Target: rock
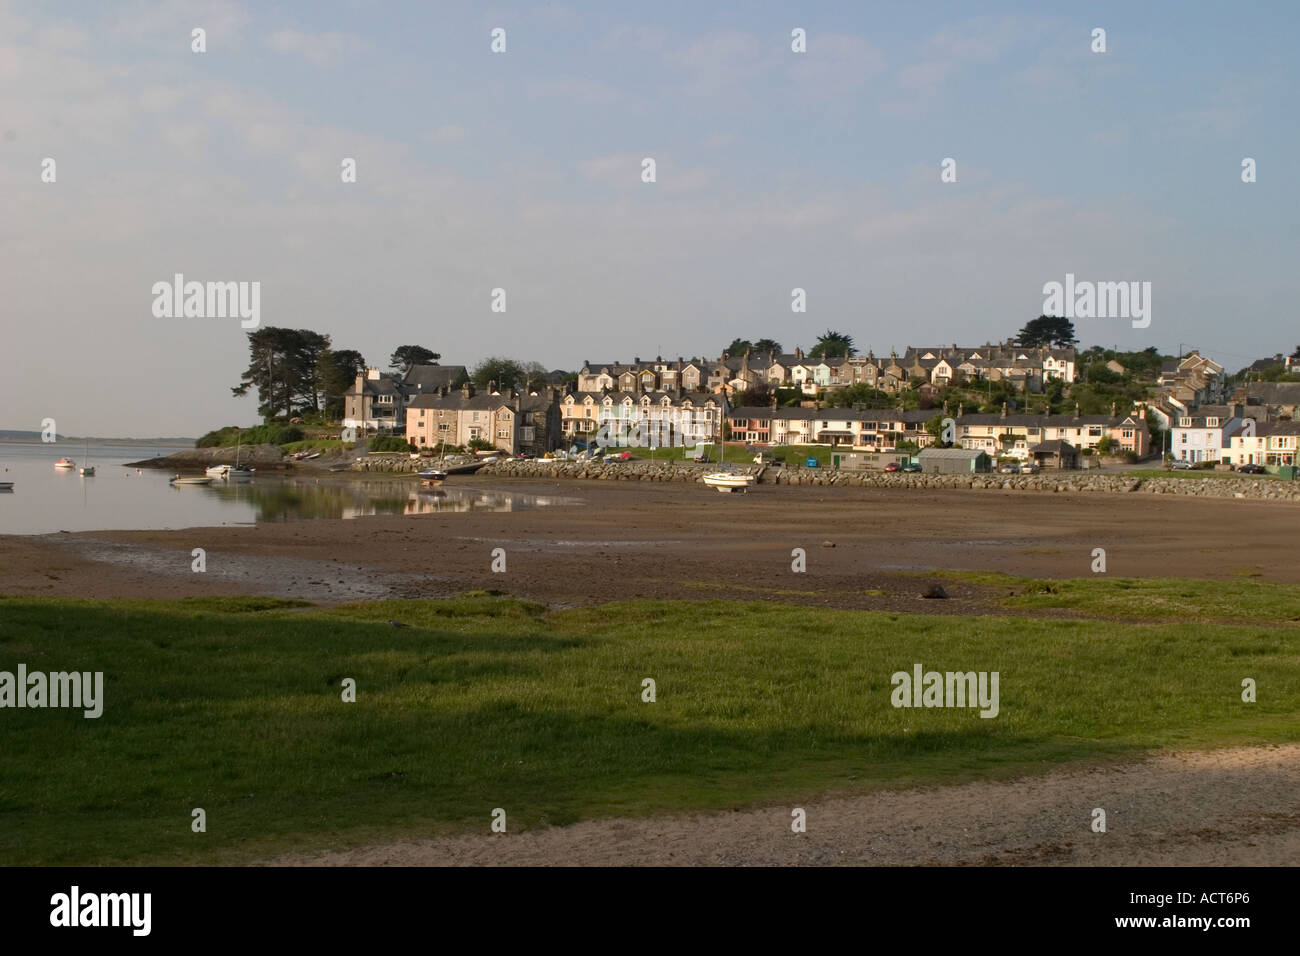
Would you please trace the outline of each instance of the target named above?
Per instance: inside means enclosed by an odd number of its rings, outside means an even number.
[[[941,584],[932,584],[920,596],[925,599],[948,599],[948,594]]]
[[[836,547],[835,542],[828,540],[824,540],[822,543],[822,547],[827,548],[832,548]]]

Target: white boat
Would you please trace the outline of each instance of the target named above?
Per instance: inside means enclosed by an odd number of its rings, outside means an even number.
[[[85,444],[85,451],[83,457],[83,465],[80,469],[79,472],[82,477],[93,477],[95,474],[95,467],[89,464],[88,447],[88,437]]]
[[[211,484],[215,479],[211,477],[181,476],[177,475],[170,478],[170,483],[177,485],[183,484],[188,485],[206,485]]]
[[[247,480],[253,477],[253,469],[239,464],[241,444],[238,432],[237,441],[236,460],[234,465],[224,464],[213,465],[205,469],[205,475],[214,479],[229,480]]]
[[[756,476],[727,470],[721,470],[704,475],[703,481],[707,486],[712,487],[723,493],[747,492],[748,488],[756,482]],[[721,469],[725,469],[725,439],[720,425],[718,440],[720,451],[720,459],[719,464]],[[725,406],[722,412],[725,422]]]
[[[722,492],[745,491],[756,482],[756,476],[731,472],[717,472],[704,475],[703,480],[705,484]]]
[[[54,468],[59,469],[72,469],[76,467],[75,461],[69,458],[64,457],[54,463]]]

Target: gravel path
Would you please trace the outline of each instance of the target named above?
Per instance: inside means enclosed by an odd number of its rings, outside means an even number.
[[[1197,752],[1163,752],[1138,761],[1059,769],[1040,776],[807,801],[807,833],[793,834],[789,805],[710,815],[605,820],[517,833],[489,834],[486,809],[483,834],[372,846],[317,856],[292,856],[270,861],[271,865],[581,865],[1061,865],[1162,866],[1297,865],[1300,861],[1300,744]],[[1093,809],[1106,810],[1106,833],[1092,831]]]

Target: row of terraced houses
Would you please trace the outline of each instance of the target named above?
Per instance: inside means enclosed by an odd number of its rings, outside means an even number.
[[[828,392],[862,383],[892,395],[913,387],[923,391],[954,383],[1007,380],[1029,392],[1038,392],[1050,380],[1075,381],[1074,349],[1022,348],[1009,343],[970,348],[907,348],[902,355],[817,359],[801,353],[724,355],[716,361],[685,358],[582,363],[574,389],[552,382],[517,390],[509,387],[475,390],[462,366],[417,365],[400,378],[368,368],[345,398],[345,422],[369,433],[404,432],[409,440],[423,447],[486,441],[506,452],[536,454],[587,443],[680,446],[715,440],[725,416],[733,440],[755,444],[818,444],[851,450],[884,451],[907,442],[922,448],[935,443],[925,424],[940,413],[954,419],[956,445],[997,458],[1011,458],[1069,467],[1107,438],[1115,449],[1143,458],[1155,453],[1144,416],[1148,404],[1106,415],[1048,415],[967,413],[963,407],[925,410],[828,408],[822,404]],[[1192,413],[1176,401],[1167,409],[1152,409],[1169,425],[1172,456],[1193,461],[1274,464],[1294,464],[1296,437],[1291,422],[1250,422],[1240,408],[1203,405]],[[806,398],[802,407],[730,407],[730,397],[761,384],[798,388]]]

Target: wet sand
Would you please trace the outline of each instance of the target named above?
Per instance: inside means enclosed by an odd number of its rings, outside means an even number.
[[[1300,505],[1281,502],[1115,494],[760,486],[746,495],[724,495],[690,484],[473,479],[459,487],[566,496],[582,503],[517,512],[464,512],[165,531],[92,532],[31,537],[0,536],[0,593],[103,597],[164,597],[257,593],[331,603],[381,597],[443,597],[471,589],[494,589],[556,607],[634,598],[771,599],[822,606],[974,614],[989,608],[986,592],[949,584],[950,601],[918,601],[926,570],[962,569],[1051,578],[1090,575],[1093,548],[1105,548],[1110,576],[1176,576],[1232,580],[1251,574],[1270,581],[1299,583]],[[791,572],[794,548],[805,549],[807,573]],[[207,572],[191,571],[193,548],[205,549]],[[490,571],[495,548],[506,550],[506,572]]]

